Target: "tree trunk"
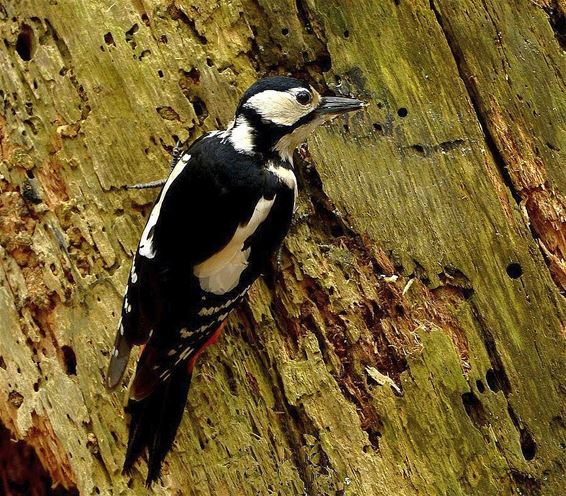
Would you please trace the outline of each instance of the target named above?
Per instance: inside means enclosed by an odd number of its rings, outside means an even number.
[[[297,164],[301,190],[295,224],[284,245],[282,265],[274,280],[257,281],[218,345],[201,358],[175,448],[168,457],[158,495],[563,495],[566,486],[565,347],[566,325],[566,86],[566,5],[563,0],[338,0],[237,0],[222,2],[175,0],[1,0],[0,69],[0,388],[0,494],[145,494],[142,462],[131,477],[120,475],[128,429],[122,406],[125,392],[107,393],[102,384],[131,260],[156,191],[125,191],[123,185],[165,177],[173,144],[229,124],[239,96],[258,76],[288,73],[308,80],[319,89],[358,96],[371,103],[367,111],[339,120],[318,132]],[[179,219],[179,229],[189,228],[191,219]]]

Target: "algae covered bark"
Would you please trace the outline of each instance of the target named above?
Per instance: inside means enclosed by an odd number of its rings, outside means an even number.
[[[0,116],[0,420],[11,437],[30,447],[61,494],[145,494],[142,475],[120,475],[127,435],[122,392],[107,393],[102,382],[132,255],[156,191],[124,191],[123,185],[164,177],[175,139],[192,140],[203,132],[228,125],[241,91],[264,74],[290,74],[307,79],[319,89],[358,96],[370,102],[368,110],[320,130],[297,162],[301,190],[295,224],[285,244],[280,272],[254,285],[246,304],[230,318],[230,331],[201,360],[176,445],[155,494],[321,494],[380,495],[497,494],[560,495],[565,487],[564,346],[566,307],[564,303],[566,99],[564,93],[564,4],[559,1],[318,1],[314,0],[205,2],[141,0],[129,1],[0,1],[0,85],[2,105]],[[3,458],[4,484],[22,479],[15,471]]]

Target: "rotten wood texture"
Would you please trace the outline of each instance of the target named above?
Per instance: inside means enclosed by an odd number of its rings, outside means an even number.
[[[0,0],[0,98],[0,420],[13,438],[33,449],[59,493],[145,495],[142,475],[120,475],[127,435],[121,393],[107,393],[102,382],[131,260],[156,191],[126,191],[123,185],[163,178],[175,140],[191,140],[205,131],[228,125],[240,93],[261,74],[291,74],[307,79],[320,90],[356,95],[371,102],[368,110],[319,130],[297,164],[301,190],[297,219],[285,244],[282,268],[273,280],[259,281],[240,310],[230,320],[231,330],[201,361],[177,441],[155,494],[410,495],[562,495],[566,484],[565,352],[565,197],[566,185],[565,6],[563,0],[425,0],[409,1],[236,0],[229,2],[170,0]],[[22,458],[2,456],[2,480],[19,480]]]

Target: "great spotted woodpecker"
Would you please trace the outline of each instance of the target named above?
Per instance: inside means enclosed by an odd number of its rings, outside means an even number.
[[[297,195],[297,185],[293,167],[293,152],[317,126],[342,113],[361,109],[365,104],[360,100],[338,97],[321,97],[314,88],[294,78],[272,77],[258,80],[242,95],[234,120],[226,130],[210,132],[199,138],[183,153],[174,159],[174,166],[153,207],[134,258],[124,299],[119,327],[107,375],[107,387],[116,388],[124,374],[133,345],[145,345],[139,357],[130,390],[127,410],[131,416],[124,470],[128,471],[147,447],[149,455],[147,485],[159,478],[162,463],[174,440],[186,402],[194,365],[203,350],[217,339],[230,312],[246,294],[250,286],[269,264],[289,229]]]

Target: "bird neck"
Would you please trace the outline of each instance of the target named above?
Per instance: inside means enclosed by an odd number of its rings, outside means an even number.
[[[278,127],[264,124],[255,119],[251,120],[247,115],[239,114],[228,128],[226,134],[233,147],[239,152],[249,155],[261,155],[265,161],[274,159],[285,162],[293,166],[293,153],[296,146],[294,141],[287,138]]]
[[[231,124],[226,131],[229,140],[233,146],[238,152],[251,155],[257,153],[256,146],[256,134],[254,129],[250,124],[247,118],[240,114]]]

